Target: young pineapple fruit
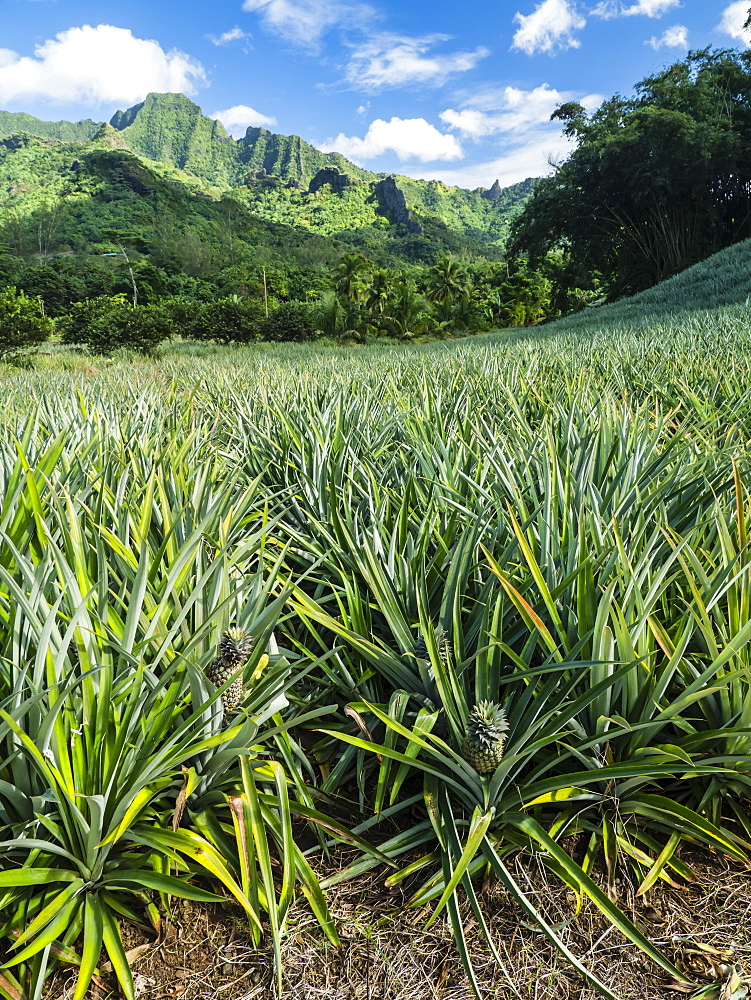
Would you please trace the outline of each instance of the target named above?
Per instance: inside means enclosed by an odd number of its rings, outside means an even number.
[[[450,639],[441,625],[436,625],[433,631],[440,659],[444,666],[448,667],[452,651]],[[419,632],[415,641],[414,652],[414,656],[419,659],[429,659],[429,653],[426,640],[422,632]]]
[[[481,701],[469,712],[466,734],[462,741],[461,748],[462,756],[481,774],[494,771],[502,759],[505,740],[508,727],[504,710],[494,702]]]
[[[207,669],[207,677],[216,687],[220,687],[233,677],[234,679],[221,696],[225,715],[237,711],[243,696],[243,668],[249,657],[253,646],[253,638],[244,629],[232,627],[223,632],[219,645],[220,654]]]

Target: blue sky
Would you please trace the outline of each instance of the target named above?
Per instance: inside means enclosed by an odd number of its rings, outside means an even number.
[[[684,56],[690,47],[748,47],[751,41],[742,28],[751,0],[498,0],[494,3],[435,0],[212,0],[0,0],[0,109],[25,111],[47,120],[109,119],[114,111],[137,103],[150,91],[183,91],[210,116],[220,118],[234,135],[241,136],[248,125],[261,125],[284,134],[297,134],[322,149],[337,150],[369,169],[443,180],[466,187],[490,186],[497,177],[503,185],[549,172],[549,161],[564,158],[568,145],[548,116],[561,101],[578,100],[590,109],[615,92],[627,94],[639,79]]]

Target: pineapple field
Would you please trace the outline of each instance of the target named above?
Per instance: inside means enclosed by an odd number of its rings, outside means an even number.
[[[39,355],[32,368],[2,368],[0,463],[0,996],[8,1000],[120,996],[253,997],[631,998],[747,996],[751,839],[751,332],[746,244],[645,295],[542,327],[419,346],[312,347],[175,345],[157,358]],[[170,926],[193,926],[205,942],[228,923],[247,964],[223,956],[224,980],[150,978],[147,951],[166,950]]]

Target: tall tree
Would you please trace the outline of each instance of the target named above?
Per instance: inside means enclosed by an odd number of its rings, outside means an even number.
[[[730,244],[751,235],[751,54],[727,50],[690,52],[687,58],[638,83],[634,98],[612,97],[590,116],[579,104],[566,103],[551,116],[564,122],[564,132],[578,142],[575,151],[553,176],[539,183],[532,198],[512,227],[511,253],[525,252],[537,261],[554,248],[566,250],[577,265],[602,274],[612,295],[632,292],[651,285]]]

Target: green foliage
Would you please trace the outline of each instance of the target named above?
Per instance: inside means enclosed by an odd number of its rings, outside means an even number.
[[[53,321],[44,314],[43,306],[38,299],[29,298],[24,292],[10,288],[5,290],[0,290],[0,359],[4,360],[28,351],[49,339],[54,329]]]
[[[25,268],[19,286],[30,296],[40,299],[44,304],[44,310],[47,315],[55,317],[63,315],[73,303],[85,298],[85,284],[66,262],[59,261],[52,264]]]
[[[211,184],[228,187],[236,183],[239,167],[236,145],[219,121],[205,118],[198,107],[183,94],[149,94],[143,102],[124,112],[116,112],[110,123],[121,143],[141,156],[190,172]]]
[[[85,142],[91,139],[97,131],[98,124],[91,120],[84,120],[74,123],[62,121],[56,122],[45,122],[23,112],[11,113],[0,109],[0,138],[26,133],[36,136],[44,136],[60,140]]]
[[[121,381],[117,403],[89,406],[81,396],[67,412],[67,427],[50,439],[36,418],[0,447],[0,474],[7,487],[0,541],[0,878],[3,962],[0,990],[17,1000],[41,996],[47,978],[60,960],[78,967],[75,1000],[84,1000],[105,949],[123,995],[133,1000],[135,989],[117,920],[157,921],[170,896],[214,902],[228,892],[243,909],[258,942],[266,915],[277,945],[298,885],[307,895],[330,940],[338,941],[316,878],[292,838],[291,816],[298,806],[333,830],[338,825],[310,808],[305,792],[280,763],[267,761],[271,748],[291,762],[291,746],[278,713],[289,705],[283,690],[293,685],[297,671],[279,652],[272,633],[284,600],[274,590],[275,572],[264,573],[258,557],[268,520],[261,514],[268,499],[241,482],[237,472],[213,478],[210,436],[196,435],[188,407],[165,422],[157,407],[122,404],[131,387]],[[241,713],[230,728],[224,723],[217,693],[203,673],[230,616],[254,635]],[[233,816],[226,797],[247,797],[256,805],[246,831],[255,844],[254,861],[263,871],[263,889],[247,877],[246,856],[233,842]],[[284,891],[277,900],[266,878],[273,854],[285,850]],[[327,711],[325,707],[299,715],[303,722]]]
[[[634,98],[612,97],[588,118],[579,105],[565,104],[553,116],[565,120],[567,133],[578,141],[577,149],[552,177],[538,183],[533,196],[513,224],[512,253],[526,252],[537,262],[555,247],[569,255],[575,270],[601,275],[613,297],[648,287],[751,233],[751,202],[748,189],[751,178],[751,58],[746,52],[703,50],[638,83]]]
[[[35,132],[0,138],[0,187],[11,193],[0,208],[0,248],[16,260],[0,266],[0,283],[25,283],[25,269],[54,267],[58,275],[30,275],[29,286],[38,286],[56,313],[72,301],[129,291],[132,284],[124,258],[103,256],[119,250],[109,233],[128,233],[127,253],[144,302],[159,296],[192,294],[201,300],[213,296],[215,284],[223,294],[256,295],[260,273],[287,272],[271,295],[281,299],[306,299],[310,291],[324,292],[330,270],[346,249],[362,253],[383,266],[430,265],[446,254],[473,260],[499,260],[510,220],[530,193],[532,181],[494,192],[494,197],[400,177],[396,179],[426,233],[422,237],[388,221],[373,188],[380,178],[334,154],[322,154],[299,139],[253,129],[237,143],[183,95],[149,95],[142,104],[118,114],[92,136],[39,122]],[[311,193],[308,182],[320,169],[334,165],[346,174],[349,183],[335,190],[328,183]]]
[[[163,304],[134,306],[122,296],[93,298],[73,305],[70,312],[61,324],[64,344],[82,344],[92,353],[108,355],[121,347],[143,354],[150,354],[164,341],[172,337],[177,332],[174,319],[168,307]]]
[[[206,302],[194,303],[192,308],[179,324],[179,333],[184,337],[200,340],[212,340],[218,343],[246,343],[256,341],[262,338],[265,318],[265,310],[262,302],[242,298],[235,295]]]
[[[311,307],[308,303],[291,301],[279,305],[270,314],[261,326],[261,339],[268,341],[289,342],[303,342],[315,339],[317,334],[313,320]]]

